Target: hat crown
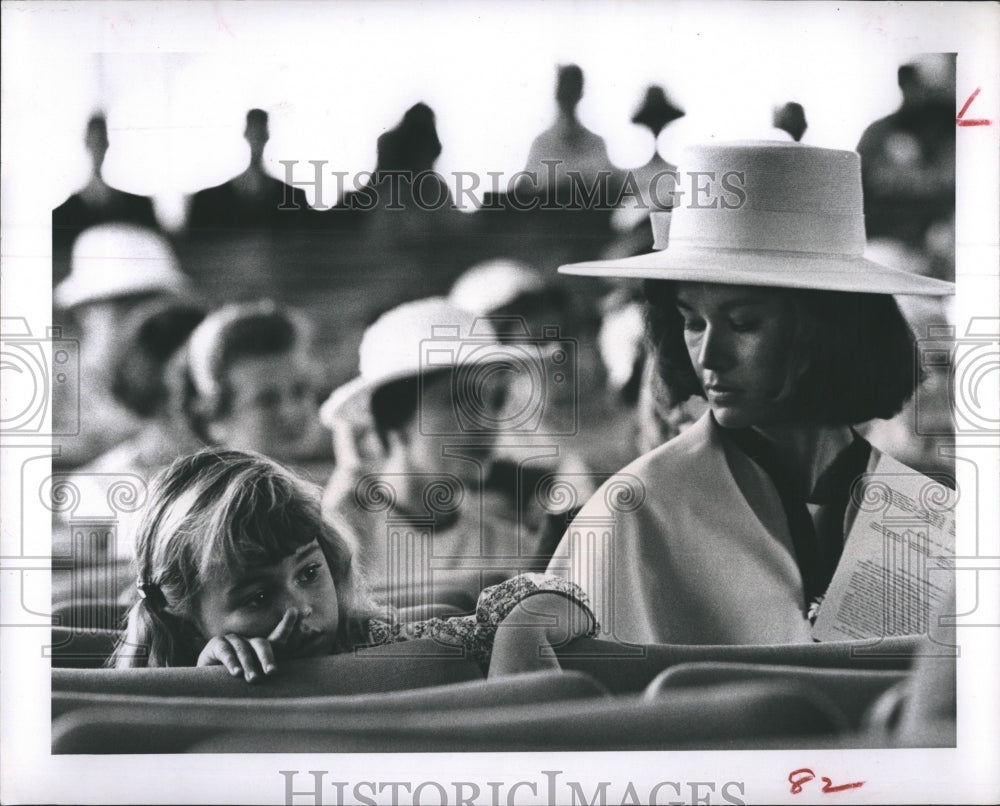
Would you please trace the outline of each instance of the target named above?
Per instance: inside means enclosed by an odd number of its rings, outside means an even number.
[[[559,267],[560,272],[574,274],[884,294],[953,295],[955,284],[882,265],[867,258],[859,155],[854,152],[818,148],[797,143],[757,141],[698,145],[685,150],[680,169],[683,176],[672,212],[651,212],[655,252],[622,259],[602,259]]]
[[[688,148],[681,168],[692,181],[670,217],[667,233],[661,216],[654,217],[655,248],[678,247],[799,252],[861,257],[865,247],[863,204],[859,155],[855,152],[818,148],[794,143],[768,142],[708,144]]]
[[[384,314],[365,331],[359,350],[359,368],[361,378],[374,385],[385,379],[398,378],[421,373],[423,349],[429,340],[438,339],[450,345],[473,336],[480,340],[495,340],[495,333],[488,321],[479,319],[474,313],[451,303],[443,297],[435,297],[402,304]]]
[[[73,245],[70,275],[55,289],[55,302],[64,308],[89,302],[155,291],[182,292],[188,289],[188,280],[181,270],[173,250],[165,238],[153,230],[132,224],[110,223],[88,228],[79,235]]]
[[[505,259],[495,259],[476,264],[463,273],[454,283],[449,293],[448,301],[459,307],[480,315],[485,315],[498,310],[523,294],[541,291],[545,288],[545,281],[541,274],[520,261]]]

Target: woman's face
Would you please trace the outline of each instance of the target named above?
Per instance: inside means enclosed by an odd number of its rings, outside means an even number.
[[[772,424],[786,419],[787,414],[776,400],[785,389],[790,376],[790,360],[796,328],[796,311],[790,299],[774,289],[701,283],[680,283],[675,301],[684,321],[684,338],[692,365],[718,423],[726,428],[740,428]]]
[[[255,451],[282,460],[295,458],[310,450],[316,435],[318,414],[312,377],[305,356],[294,352],[241,358],[229,367],[226,376],[230,397],[228,412],[210,423],[208,427],[210,438],[218,444],[234,449]]]
[[[289,608],[298,610],[298,618],[292,634],[280,649],[284,657],[303,657],[330,654],[334,649],[340,617],[335,586],[326,560],[318,541],[304,545],[275,565],[257,568],[240,575],[225,576],[215,584],[207,585],[198,600],[196,623],[205,639],[234,633],[246,638],[266,637],[273,631]]]

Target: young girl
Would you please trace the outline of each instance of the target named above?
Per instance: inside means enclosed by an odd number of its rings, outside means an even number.
[[[539,648],[593,631],[596,625],[577,587],[557,577],[523,575],[483,591],[474,615],[401,624],[369,599],[354,567],[348,542],[321,516],[319,492],[284,467],[260,455],[228,450],[207,450],[176,461],[154,479],[136,540],[137,598],[128,615],[127,628],[110,662],[115,667],[221,665],[250,682],[275,671],[278,660],[350,651],[355,647],[429,637],[464,648],[483,663],[489,657],[495,636],[505,655],[491,669],[492,675],[554,666]]]

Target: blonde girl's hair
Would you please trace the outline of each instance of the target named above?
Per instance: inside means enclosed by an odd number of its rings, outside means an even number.
[[[365,642],[367,620],[377,612],[353,565],[351,547],[341,532],[321,515],[319,490],[283,466],[263,456],[243,451],[208,449],[176,460],[153,479],[147,504],[137,528],[135,565],[137,576],[136,598],[128,613],[126,628],[108,664],[115,667],[194,666],[206,640],[194,625],[200,591],[224,578],[258,567],[275,564],[315,539],[319,541],[333,578],[341,617],[336,646],[339,652]]]

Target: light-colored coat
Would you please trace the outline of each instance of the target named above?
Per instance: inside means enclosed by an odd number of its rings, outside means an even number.
[[[755,644],[810,642],[810,626],[805,614],[802,583],[778,492],[766,473],[728,440],[708,413],[676,438],[644,455],[611,478],[589,500],[566,532],[549,566],[548,572],[566,575],[586,591],[601,626],[600,637],[627,643]],[[881,455],[873,447],[869,471]]]

